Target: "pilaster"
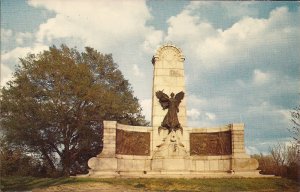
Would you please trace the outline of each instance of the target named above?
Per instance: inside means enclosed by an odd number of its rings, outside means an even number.
[[[116,132],[117,122],[115,121],[104,121],[103,123],[104,127],[103,134],[103,149],[101,153],[96,157],[99,157],[113,158],[115,157],[116,147]]]

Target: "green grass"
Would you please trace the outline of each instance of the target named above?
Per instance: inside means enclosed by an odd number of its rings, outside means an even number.
[[[87,183],[96,182],[105,183],[113,185],[116,185],[144,190],[165,191],[167,190],[172,191],[211,191],[215,192],[222,191],[270,191],[300,191],[300,186],[296,182],[281,178],[227,178],[205,179],[148,179],[150,178],[132,179],[119,178],[109,179],[83,178],[44,178],[22,177],[9,177],[7,178],[1,178],[1,190],[6,191],[29,190],[39,188],[43,188],[65,184]]]

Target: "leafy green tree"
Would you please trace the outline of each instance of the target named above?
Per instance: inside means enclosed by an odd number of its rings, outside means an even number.
[[[136,97],[133,96],[133,92],[128,80],[125,79],[111,55],[102,54],[90,47],[86,47],[84,52],[80,53],[76,48],[70,48],[63,44],[60,48],[54,46],[39,54],[29,54],[24,58],[19,59],[21,64],[14,74],[14,79],[8,83],[6,87],[2,88],[1,101],[1,124],[4,133],[8,141],[16,146],[22,146],[28,153],[39,154],[47,165],[53,171],[59,170],[64,176],[68,176],[73,173],[86,171],[87,167],[86,163],[89,158],[99,153],[102,147],[101,141],[103,124],[103,120],[115,120],[121,123],[133,125],[146,125],[147,123],[141,113],[141,108]]]

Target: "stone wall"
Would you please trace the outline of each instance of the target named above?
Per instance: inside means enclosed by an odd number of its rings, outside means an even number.
[[[216,177],[227,176],[234,173],[240,176],[259,176],[257,169],[258,165],[257,161],[251,158],[245,153],[244,142],[244,124],[232,124],[220,127],[208,128],[185,128],[184,133],[188,135],[187,140],[189,141],[191,135],[214,135],[211,142],[216,143],[217,138],[224,137],[228,140],[228,135],[230,135],[231,145],[225,144],[231,147],[231,154],[214,155],[197,153],[197,155],[190,151],[184,156],[161,156],[157,158],[154,157],[155,149],[152,148],[151,142],[153,142],[153,133],[154,129],[151,127],[131,126],[119,124],[114,121],[104,121],[103,152],[96,157],[90,159],[88,164],[91,169],[89,175],[97,177],[115,177],[122,176],[157,177],[163,177],[165,176],[172,177],[177,175],[178,177],[183,176],[204,177],[213,175]],[[149,147],[150,153],[142,153],[130,150],[125,153],[118,153],[118,145],[126,144],[127,137],[118,138],[118,133],[128,134],[135,139],[132,140],[140,142],[148,136],[149,142],[145,144],[140,143],[136,145],[128,145],[138,148],[142,146],[143,151]],[[193,146],[188,145],[184,147],[188,149],[193,149]],[[142,134],[144,138],[136,138]],[[195,143],[202,143],[200,141]]]
[[[88,161],[88,165],[91,169],[90,171],[90,175],[107,177],[112,176],[116,176],[121,171],[130,172],[139,171],[141,172],[150,170],[150,160],[152,148],[150,144],[152,136],[152,127],[135,126],[131,126],[119,124],[115,121],[104,121],[103,146],[103,151],[96,157],[92,158]],[[136,142],[131,144],[130,141]],[[147,143],[141,143],[145,141]],[[124,136],[129,136],[130,138]]]

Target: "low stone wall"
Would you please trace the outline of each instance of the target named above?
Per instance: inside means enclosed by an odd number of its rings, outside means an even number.
[[[88,164],[91,169],[89,175],[97,177],[112,177],[129,175],[143,177],[170,175],[184,176],[191,174],[197,177],[204,177],[212,174],[225,176],[234,172],[241,172],[248,176],[259,176],[257,169],[258,163],[255,159],[251,159],[245,152],[244,143],[244,124],[232,124],[220,127],[208,128],[184,128],[183,139],[187,154],[183,156],[168,156],[164,157],[154,155],[156,151],[152,144],[153,140],[153,132],[154,128],[150,127],[121,125],[114,121],[104,121],[103,152],[96,157],[90,159]]]

